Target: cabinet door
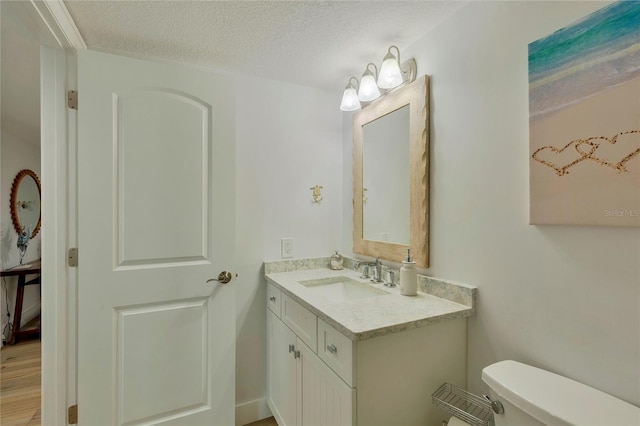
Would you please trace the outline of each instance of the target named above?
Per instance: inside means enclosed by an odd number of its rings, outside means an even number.
[[[296,417],[298,412],[297,391],[298,382],[297,373],[297,361],[294,357],[294,353],[289,351],[289,346],[296,346],[296,335],[272,312],[267,309],[268,347],[268,404],[279,425],[283,426],[300,424]]]
[[[323,426],[330,425],[334,426],[355,424],[354,417],[355,390],[350,387],[341,379],[307,346],[298,339],[298,344],[297,348],[300,352],[301,394],[302,400],[302,426]]]

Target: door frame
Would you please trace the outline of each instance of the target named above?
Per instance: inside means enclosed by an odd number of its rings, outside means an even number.
[[[40,45],[41,168],[42,194],[43,204],[47,206],[42,213],[42,227],[41,252],[42,262],[41,319],[42,360],[41,365],[41,424],[67,424],[67,408],[76,402],[76,317],[77,313],[76,298],[77,283],[75,269],[67,267],[66,258],[67,249],[74,246],[76,239],[76,167],[75,158],[76,136],[76,113],[66,107],[66,92],[76,87],[75,51],[79,49],[86,49],[86,45],[62,0],[31,0],[27,2],[12,2],[24,24]]]

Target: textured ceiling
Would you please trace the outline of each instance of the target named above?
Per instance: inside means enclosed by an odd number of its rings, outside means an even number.
[[[368,62],[379,64],[390,44],[396,44],[402,50],[465,5],[465,1],[193,1],[64,1],[89,48],[157,60],[188,63],[214,70],[258,76],[341,92],[350,75],[360,76]],[[39,143],[39,48],[36,40],[13,11],[14,2],[1,1],[2,130],[29,143]]]
[[[89,48],[139,57],[195,64],[209,69],[258,76],[332,90],[341,91],[350,75],[360,76],[368,62],[374,62],[379,66],[389,44],[396,44],[402,50],[463,6],[465,2],[441,1],[64,1]]]

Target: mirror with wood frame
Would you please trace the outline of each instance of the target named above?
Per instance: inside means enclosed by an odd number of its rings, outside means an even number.
[[[404,260],[409,247],[417,267],[428,268],[429,261],[429,76],[421,76],[413,82],[391,91],[353,115],[353,203],[354,209],[353,252],[396,262]]]
[[[20,234],[24,228],[24,230],[30,229],[30,238],[34,238],[39,231],[41,224],[41,188],[39,179],[36,173],[28,169],[23,169],[15,177],[11,188],[10,203],[12,221],[16,233]]]

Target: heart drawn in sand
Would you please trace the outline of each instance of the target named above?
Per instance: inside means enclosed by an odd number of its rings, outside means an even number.
[[[545,146],[538,149],[532,154],[532,159],[541,163],[553,169],[557,175],[562,176],[568,173],[568,169],[573,166],[584,160],[597,149],[597,145],[587,141],[578,139],[570,142],[562,148],[557,148],[553,146]],[[576,150],[578,144],[583,145],[583,151]]]
[[[589,159],[595,161],[601,165],[613,168],[619,172],[624,172],[628,171],[625,165],[634,158],[640,156],[640,130],[631,130],[618,133],[612,137],[593,137],[579,142],[576,146],[576,150]],[[592,149],[595,144],[596,150]]]

